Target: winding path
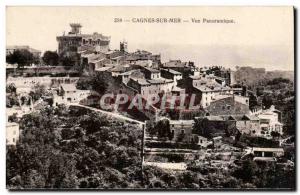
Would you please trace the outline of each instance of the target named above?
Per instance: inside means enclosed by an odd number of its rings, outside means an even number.
[[[145,124],[145,122],[142,122],[125,116],[120,114],[107,111],[105,111],[100,109],[94,108],[87,106],[82,105],[73,103],[70,103],[67,105],[71,106],[75,106],[88,109],[93,111],[101,113],[115,118],[123,120],[128,122],[132,122],[137,124],[141,127],[143,127]]]

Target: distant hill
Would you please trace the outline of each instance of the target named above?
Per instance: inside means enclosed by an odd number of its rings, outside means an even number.
[[[276,78],[285,78],[291,80],[293,83],[294,81],[294,71],[266,71],[265,68],[253,68],[249,66],[245,67],[239,67],[235,73],[235,79],[237,83],[243,83],[249,86],[257,85],[261,85],[267,82]]]

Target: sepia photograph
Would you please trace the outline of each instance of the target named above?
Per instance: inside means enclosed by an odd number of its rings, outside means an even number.
[[[110,190],[235,191],[296,191],[296,133],[295,74],[295,10],[292,6],[94,6],[6,6],[6,83],[6,188],[11,191],[34,190]]]

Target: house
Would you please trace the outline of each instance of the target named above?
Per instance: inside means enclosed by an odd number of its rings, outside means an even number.
[[[241,134],[254,135],[259,135],[260,129],[260,127],[259,118],[253,115],[232,115],[228,117],[229,122],[230,121],[234,121],[237,129]]]
[[[119,74],[119,75],[121,82],[125,84],[126,86],[128,82],[129,82],[130,78],[142,78],[140,79],[144,78],[144,74],[138,69],[137,70],[133,69],[135,70],[130,70]]]
[[[207,138],[202,136],[197,136],[198,141],[197,145],[202,146],[200,147],[206,148],[209,144],[209,142]]]
[[[20,134],[19,124],[12,122],[8,122],[6,125],[6,145],[10,146],[14,146],[18,143]]]
[[[57,105],[63,103],[78,103],[82,100],[87,98],[90,94],[91,96],[91,91],[89,90],[80,90],[76,88],[76,84],[74,83],[70,83],[72,84],[60,84],[57,94],[54,94],[54,104]]]
[[[145,75],[145,79],[160,79],[161,77],[160,72],[159,70],[147,67],[143,67],[142,71]]]
[[[179,72],[172,69],[160,69],[161,73],[161,76],[164,78],[168,79],[172,79],[174,81],[174,85],[177,86],[177,81],[182,79],[182,73]]]
[[[111,74],[112,77],[118,77],[120,74],[130,70],[130,66],[128,65],[117,65],[112,68],[108,70]]]
[[[156,95],[160,93],[171,93],[173,86],[173,82],[172,80],[164,79],[151,79],[149,80],[141,78],[133,78],[131,77],[128,82],[127,85],[135,90],[137,90],[139,94],[141,94],[144,99],[146,99],[150,96],[152,95]]]
[[[170,126],[170,130],[173,136],[173,139],[180,142],[190,142],[193,136],[192,133],[194,122],[195,124],[194,120],[170,120],[169,122]]]
[[[138,50],[130,54],[126,57],[126,60],[130,62],[142,60],[150,60],[154,62],[155,63],[160,64],[161,62],[161,56],[159,55],[154,55],[150,52],[143,50]]]
[[[227,123],[223,117],[219,116],[206,116],[204,117],[195,117],[195,129],[197,134],[206,137],[221,136],[225,135],[227,127]]]
[[[223,115],[227,116],[232,115],[246,115],[250,113],[249,104],[249,99],[246,97],[234,95],[218,95],[216,99],[210,102],[210,106],[209,104],[205,109],[210,115],[215,115],[215,116],[219,115]]]
[[[284,152],[283,148],[267,148],[253,147],[250,153],[254,155],[254,161],[276,161],[276,158],[284,156]]]
[[[214,148],[217,149],[221,148],[222,142],[222,137],[220,136],[216,136],[218,137],[213,137],[212,140]]]
[[[69,102],[75,101],[76,99],[76,92],[77,90],[75,84],[61,84],[59,88],[59,94],[65,99]]]
[[[193,68],[194,64],[193,62],[183,62],[180,60],[169,60],[169,62],[167,62],[163,64],[162,63],[162,68],[167,69],[169,68],[183,73],[184,71],[188,70],[190,73],[192,66]]]
[[[278,109],[277,111],[274,106],[271,106],[270,108],[266,110],[262,110],[257,116],[259,118],[260,122],[260,134],[263,136],[270,137],[272,131],[275,132],[279,133],[281,136],[283,133],[283,124],[280,122],[281,118],[281,113]]]

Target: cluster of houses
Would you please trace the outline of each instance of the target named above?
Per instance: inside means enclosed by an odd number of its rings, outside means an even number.
[[[206,147],[208,141],[212,138],[225,135],[246,134],[252,136],[259,136],[267,138],[272,138],[272,132],[276,132],[280,135],[282,135],[281,113],[272,106],[270,109],[264,110],[260,109],[254,111],[249,109],[249,98],[247,92],[246,86],[235,86],[234,71],[218,66],[197,67],[193,62],[183,62],[180,60],[171,60],[162,64],[160,55],[153,54],[147,51],[139,50],[129,53],[127,47],[127,42],[120,42],[120,50],[109,50],[110,37],[98,33],[90,34],[81,34],[81,24],[71,24],[71,30],[68,34],[57,37],[59,54],[69,56],[76,54],[80,55],[80,63],[84,66],[87,71],[102,75],[108,78],[108,82],[112,81],[116,85],[114,93],[125,93],[132,96],[138,94],[146,101],[150,95],[163,94],[170,98],[176,96],[180,96],[184,94],[188,96],[195,95],[195,101],[196,107],[179,110],[162,110],[154,105],[148,110],[141,111],[147,118],[156,122],[166,118],[169,122],[174,141],[180,137],[182,142],[197,142],[201,147]],[[79,103],[91,96],[95,96],[95,92],[88,90],[80,90],[75,87],[79,77],[61,77],[46,76],[42,77],[7,77],[7,84],[13,83],[21,94],[29,91],[38,83],[44,85],[53,92],[53,105],[73,103]],[[14,132],[16,127],[12,124],[8,124],[7,143],[12,144],[17,142],[18,133],[11,133],[10,131]],[[177,113],[172,115],[172,112]]]

